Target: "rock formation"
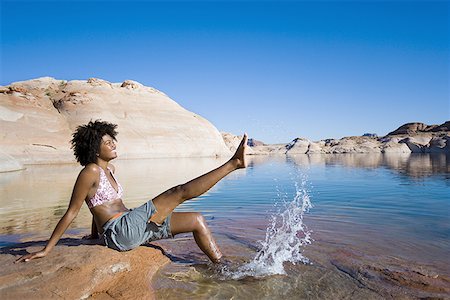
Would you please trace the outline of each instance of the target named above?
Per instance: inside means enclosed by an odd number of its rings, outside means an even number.
[[[249,151],[247,152],[251,155],[258,155],[275,154],[279,155],[280,154],[285,154],[286,150],[286,145],[284,144],[263,144],[265,145],[255,146],[251,147],[251,152]]]
[[[404,124],[395,130],[389,133],[388,135],[407,135],[423,133],[428,132],[446,132],[450,131],[450,121],[446,121],[444,124],[440,125],[427,125],[423,123],[416,122]]]
[[[256,145],[250,144],[252,151],[250,154],[259,154],[263,155],[274,154],[287,154],[291,155],[302,154],[332,154],[355,153],[450,153],[450,121],[447,121],[441,125],[428,125],[421,123],[409,123],[401,126],[394,131],[383,137],[379,137],[375,134],[365,134],[362,136],[357,136],[345,137],[341,139],[328,139],[317,141],[311,141],[307,139],[299,137],[294,139],[288,144],[267,145],[262,142]],[[230,149],[234,150],[227,141],[233,140],[237,141],[239,138],[227,133],[221,133]]]
[[[261,141],[256,140],[252,138],[249,138],[248,141],[248,145],[251,147],[260,146],[264,146],[265,144]]]
[[[0,262],[3,267],[0,271],[0,287],[2,299],[52,299],[56,298],[73,299],[154,299],[154,294],[150,286],[151,278],[161,266],[170,261],[156,246],[141,246],[131,251],[125,252],[119,252],[100,245],[96,245],[92,241],[83,240],[78,236],[61,239],[59,243],[47,257],[30,261],[30,262],[13,264],[16,259],[28,252],[42,249],[43,242],[26,242],[11,246],[1,248]]]
[[[285,154],[286,150],[286,144],[281,144],[267,145],[262,142],[258,141],[255,143],[253,139],[249,139],[248,143],[247,154],[250,155],[255,155],[278,154]],[[221,132],[222,136],[226,145],[232,153],[236,150],[241,140],[242,136],[236,136],[230,133]]]
[[[304,154],[309,151],[309,146],[311,142],[309,140],[302,138],[297,138],[287,145],[286,146],[286,152],[289,152],[293,154]]]
[[[81,124],[85,124],[90,120],[100,119],[118,124],[118,143],[119,158],[148,158],[216,156],[230,155],[237,147],[240,137],[225,133],[220,134],[212,124],[202,117],[183,108],[163,93],[151,87],[147,87],[135,81],[127,80],[121,83],[113,83],[97,78],[68,81],[46,77],[14,83],[8,86],[0,87],[0,124],[2,131],[0,138],[0,172],[22,169],[24,164],[74,162],[74,157],[69,144],[72,132]],[[249,139],[249,154],[316,154],[341,153],[450,153],[450,120],[440,125],[427,125],[423,123],[406,123],[382,138],[375,134],[314,141],[298,137],[288,144],[267,145],[260,141]]]
[[[3,172],[8,172],[13,171],[20,170],[24,169],[23,165],[11,156],[5,153],[3,153],[0,149],[0,171]]]
[[[222,132],[221,134],[224,141],[226,145],[230,150],[231,153],[234,153],[239,145],[241,140],[243,136],[242,135],[238,136],[228,133],[224,133]],[[249,147],[248,146],[247,153],[248,154],[254,154],[252,149]]]
[[[69,144],[73,130],[78,126],[91,120],[100,119],[118,124],[118,147],[120,158],[144,158],[222,156],[230,153],[217,129],[204,118],[183,108],[163,93],[151,87],[146,87],[135,81],[127,80],[122,83],[112,83],[96,78],[68,81],[46,77],[16,83],[0,88],[0,124],[2,131],[0,138],[1,151],[0,166],[4,165],[5,160],[15,159],[17,164],[56,163],[74,162],[74,157]]]

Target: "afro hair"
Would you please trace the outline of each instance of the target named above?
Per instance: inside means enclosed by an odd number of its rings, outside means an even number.
[[[111,136],[115,142],[117,133],[116,130],[117,126],[118,125],[103,121],[97,120],[95,122],[91,121],[86,125],[82,125],[78,126],[74,133],[71,142],[72,146],[70,147],[74,150],[74,154],[78,162],[83,166],[85,166],[90,163],[97,163],[97,154],[100,148],[101,141],[103,136],[107,134]]]

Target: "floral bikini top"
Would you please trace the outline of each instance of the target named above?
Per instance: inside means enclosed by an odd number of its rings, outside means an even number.
[[[96,192],[94,196],[86,200],[86,202],[89,208],[92,208],[96,206],[101,205],[107,202],[122,198],[123,193],[123,189],[116,179],[114,175],[111,171],[109,167],[107,167],[108,170],[117,184],[118,190],[116,191],[109,181],[106,175],[104,170],[100,166],[100,176],[99,185]]]

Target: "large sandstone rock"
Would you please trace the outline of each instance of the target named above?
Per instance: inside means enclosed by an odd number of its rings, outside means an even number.
[[[247,154],[250,155],[280,155],[280,154],[284,155],[286,152],[286,144],[278,144],[268,145],[263,142],[259,141],[249,138],[248,143]],[[237,136],[230,133],[222,132],[222,137],[225,143],[232,153],[236,150],[243,136]]]
[[[329,153],[338,153],[336,154],[343,153],[381,153],[380,147],[380,143],[375,138],[369,137],[346,137],[341,139],[338,143],[330,147]]]
[[[2,248],[0,252],[0,262],[2,266],[0,273],[0,293],[3,299],[125,299],[154,299],[154,294],[150,285],[151,279],[158,269],[169,261],[158,248],[141,246],[131,251],[125,252],[119,252],[77,237],[73,238],[63,238],[50,254],[45,258],[33,260],[29,262],[13,264],[15,260],[25,253],[42,249],[43,243],[30,242]]]
[[[286,145],[284,144],[274,144],[270,145],[258,145],[251,148],[252,152],[252,154],[257,155],[284,155],[286,152]]]
[[[0,149],[0,172],[8,172],[20,170],[24,169],[23,165],[11,156],[5,153],[3,153]]]
[[[450,153],[450,136],[448,135],[444,135],[446,136],[441,136],[433,137],[430,141],[427,148],[426,147],[425,152],[430,153]]]
[[[401,126],[387,135],[389,135],[408,134],[406,135],[415,134],[421,132],[426,132],[430,131],[435,128],[439,126],[437,125],[427,125],[423,123],[418,122],[414,122],[412,123],[408,123]]]
[[[384,153],[410,153],[412,152],[410,148],[408,147],[406,143],[400,143],[392,141],[389,141],[384,144],[381,151]]]
[[[422,123],[418,122],[408,123],[401,126],[395,130],[389,133],[388,136],[391,135],[411,135],[423,133],[438,132],[446,132],[450,131],[450,121],[447,121],[440,125],[429,125]]]
[[[45,78],[31,82],[15,83],[8,87],[0,95],[0,125],[2,129],[2,134],[0,137],[0,150],[16,159],[22,163],[30,163],[42,161],[60,162],[73,160],[73,155],[70,150],[69,143],[71,132],[67,122],[63,116],[58,113],[46,94],[46,90],[56,89],[57,81]]]
[[[310,154],[319,154],[326,153],[324,149],[325,145],[325,143],[324,141],[321,141],[317,142],[310,142],[307,153]]]
[[[287,145],[286,146],[286,153],[291,155],[298,154],[305,154],[308,152],[309,146],[311,142],[307,139],[303,138],[297,138]]]
[[[401,143],[405,143],[413,153],[424,153],[428,145],[432,138],[432,136],[430,135],[421,135],[417,136],[411,136],[404,139],[399,142]]]
[[[446,121],[446,122],[438,126],[431,131],[435,132],[449,132],[450,130],[450,121]]]
[[[66,81],[45,77],[32,80],[14,83],[9,86],[0,88],[0,125],[3,133],[0,137],[0,150],[24,164],[43,163],[57,163],[75,161],[69,143],[73,130],[78,126],[91,120],[100,119],[118,124],[118,143],[119,158],[201,157],[229,155],[230,153],[217,129],[204,118],[183,108],[163,93],[155,89],[130,80],[120,83],[110,83],[104,80],[92,78],[87,80]]]
[[[264,142],[258,140],[252,139],[254,138],[249,138],[248,141],[248,145],[252,147],[259,146],[263,146],[265,145]]]
[[[292,155],[301,154],[318,154],[327,153],[328,148],[325,148],[326,144],[324,141],[314,142],[304,138],[296,138],[290,143],[285,146],[286,150],[286,154]]]
[[[232,154],[233,153],[237,150],[237,149],[243,137],[242,135],[238,136],[234,135],[230,133],[222,132],[221,134],[225,144]],[[247,147],[247,149],[246,154],[250,155],[255,153],[251,147]],[[249,142],[246,143],[249,144]]]

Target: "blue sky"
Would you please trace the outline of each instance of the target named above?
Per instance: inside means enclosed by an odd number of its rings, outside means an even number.
[[[163,2],[141,1],[130,2],[112,1],[5,1],[1,0],[1,62],[0,85],[45,76],[68,80],[95,77],[114,82],[132,79],[161,90],[184,107],[210,120],[219,130],[239,134],[245,131],[252,137],[269,143],[288,142],[298,136],[314,140],[372,133],[383,135],[405,123],[418,121],[430,124],[439,124],[450,119],[450,48],[450,5],[448,1],[389,1],[324,1],[316,2],[294,1],[244,1]]]

